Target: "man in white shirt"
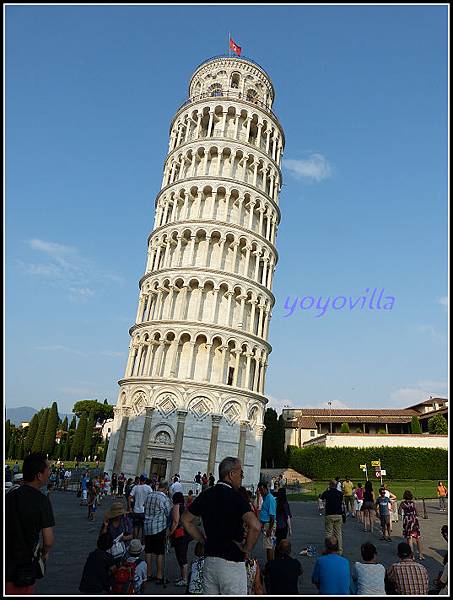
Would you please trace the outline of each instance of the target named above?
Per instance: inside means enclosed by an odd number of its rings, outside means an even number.
[[[68,485],[70,481],[72,476],[72,472],[70,470],[66,470],[64,474],[64,491],[66,491],[68,487]]]
[[[145,476],[141,475],[139,480],[139,484],[133,487],[129,496],[128,505],[130,511],[132,508],[132,499],[134,502],[133,512],[134,534],[134,539],[141,539],[143,531],[143,526],[145,517],[144,506],[145,501],[148,495],[152,493],[152,488],[145,483],[146,479]]]
[[[179,492],[183,493],[183,489],[182,485],[179,480],[179,478],[176,474],[173,479],[173,483],[170,487],[170,499],[172,499],[174,494],[177,492]]]

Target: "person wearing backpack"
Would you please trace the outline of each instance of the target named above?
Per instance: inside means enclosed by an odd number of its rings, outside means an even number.
[[[93,594],[110,593],[111,587],[113,582],[112,569],[114,565],[114,560],[109,551],[113,544],[112,536],[108,533],[101,533],[97,542],[97,549],[90,553],[86,561],[79,586],[79,591],[83,594]]]
[[[133,539],[130,544],[126,555],[119,565],[113,568],[113,577],[112,594],[143,594],[146,581],[147,581],[147,564],[142,555],[143,547],[139,539]]]

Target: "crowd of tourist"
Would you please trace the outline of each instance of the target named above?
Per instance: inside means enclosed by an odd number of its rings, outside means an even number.
[[[228,456],[219,464],[219,481],[211,474],[196,473],[193,483],[201,486],[201,493],[185,492],[178,473],[169,484],[155,474],[149,478],[144,474],[127,480],[123,473],[109,475],[104,473],[91,478],[89,472],[82,473],[77,493],[81,506],[87,506],[87,520],[94,521],[97,505],[107,496],[114,497],[100,525],[96,548],[88,554],[81,576],[79,591],[84,594],[159,594],[158,586],[167,586],[166,567],[169,547],[173,548],[179,570],[179,578],[174,584],[187,594],[272,595],[297,595],[303,570],[300,561],[291,554],[292,514],[283,477],[260,482],[254,495],[242,486],[244,474],[240,459]],[[355,484],[346,476],[342,482],[338,476],[319,497],[319,513],[324,516],[324,551],[316,560],[309,578],[321,595],[426,595],[432,592],[427,569],[421,563],[424,559],[417,509],[411,490],[405,491],[399,506],[395,495],[383,485],[375,495],[371,482]],[[34,453],[26,457],[23,466],[23,484],[11,486],[6,496],[6,594],[33,594],[36,579],[44,574],[44,565],[53,543],[54,515],[48,495],[48,482],[53,474],[56,489],[66,490],[72,474],[62,466],[53,473],[44,454]],[[343,526],[347,519],[354,520],[357,528],[373,534],[375,521],[379,520],[383,542],[391,541],[393,522],[402,516],[403,541],[397,545],[397,560],[386,569],[378,560],[378,550],[372,539],[361,546],[361,560],[352,564],[343,555]],[[448,557],[434,583],[435,593],[448,594]],[[261,565],[254,554],[261,543],[267,560]],[[193,559],[189,565],[188,552],[190,543],[195,542]],[[313,556],[312,547],[298,553]],[[447,541],[449,532],[445,525],[441,533]]]

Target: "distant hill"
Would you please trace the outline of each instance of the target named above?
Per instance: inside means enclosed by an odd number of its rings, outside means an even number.
[[[32,407],[26,407],[11,408],[7,408],[6,413],[6,419],[17,426],[20,426],[21,422],[26,421],[30,421],[34,415],[39,411]]]
[[[33,415],[39,411],[32,407],[19,407],[17,408],[7,408],[6,413],[6,419],[9,419],[11,423],[19,427],[22,421],[31,421]],[[67,415],[69,423],[74,415],[72,414],[59,413],[59,417],[63,420]]]

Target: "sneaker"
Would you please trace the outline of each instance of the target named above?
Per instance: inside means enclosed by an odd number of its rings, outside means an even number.
[[[180,580],[175,583],[175,586],[181,587],[185,587],[187,584],[187,582],[182,579]]]

